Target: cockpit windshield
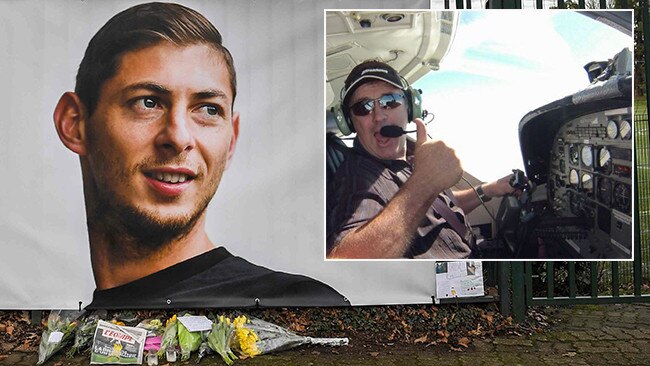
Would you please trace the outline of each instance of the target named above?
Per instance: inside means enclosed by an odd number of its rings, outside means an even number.
[[[547,12],[528,14],[517,11],[500,12],[496,15],[489,12],[459,12],[459,22],[452,47],[436,72],[431,72],[417,81],[413,86],[424,91],[422,95],[424,107],[436,116],[428,128],[434,138],[443,140],[455,149],[463,164],[464,169],[483,181],[498,179],[504,172],[514,168],[524,169],[518,135],[518,123],[525,114],[543,105],[572,94],[589,86],[589,79],[583,67],[591,61],[607,61],[626,47],[632,50],[632,38],[604,24],[576,12]]]

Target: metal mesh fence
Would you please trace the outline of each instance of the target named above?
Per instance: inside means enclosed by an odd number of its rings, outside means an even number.
[[[646,110],[643,114],[635,114],[634,124],[635,132],[636,170],[638,179],[635,194],[638,194],[639,215],[634,219],[639,220],[641,247],[642,275],[645,283],[650,279],[650,142],[648,134],[648,115]]]

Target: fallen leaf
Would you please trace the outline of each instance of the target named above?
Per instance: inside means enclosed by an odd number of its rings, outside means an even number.
[[[425,335],[421,337],[414,340],[414,343],[425,343],[427,341],[427,337],[428,338],[426,334]]]
[[[471,335],[480,335],[482,331],[481,328],[482,328],[480,324],[479,324],[475,330],[472,330],[468,332]]]
[[[320,352],[318,351],[312,351],[311,354],[314,355],[320,355]]]
[[[5,331],[8,335],[12,336],[14,331],[14,327],[10,325],[8,327],[7,325]]]
[[[63,362],[58,362],[53,365],[55,366],[62,366],[63,364]]]
[[[370,352],[370,355],[374,357],[378,357],[379,356],[379,352]]]
[[[305,326],[296,324],[295,326],[294,324],[295,331],[300,332],[304,332],[305,330]]]
[[[20,318],[23,322],[28,323],[32,322],[31,321],[30,315],[28,311],[22,311]]]
[[[31,347],[29,343],[29,341],[24,341],[23,344],[20,345],[15,349],[22,352],[27,352],[30,348]]]
[[[471,342],[469,338],[465,337],[463,337],[459,339],[458,342],[459,345],[464,347],[467,348]]]
[[[575,352],[568,352],[561,355],[567,357],[572,357],[576,356],[577,353]]]
[[[452,351],[461,352],[462,350],[462,348],[456,348],[452,346],[450,347]]]

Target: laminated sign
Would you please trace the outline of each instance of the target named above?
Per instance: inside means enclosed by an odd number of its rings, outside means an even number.
[[[144,344],[146,339],[147,330],[138,328],[121,326],[99,320],[94,337],[91,358],[91,364],[142,364]]]
[[[482,270],[482,262],[478,261],[468,261],[464,262],[436,262],[436,300],[443,298],[467,297],[484,296],[484,290]]]

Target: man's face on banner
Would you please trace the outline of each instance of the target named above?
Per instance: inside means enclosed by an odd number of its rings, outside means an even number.
[[[408,122],[408,115],[404,100],[398,107],[390,108],[381,108],[376,101],[378,98],[391,93],[403,95],[403,91],[383,81],[374,81],[363,84],[356,89],[350,99],[349,106],[368,100],[375,100],[372,111],[366,115],[359,116],[355,115],[353,111],[350,111],[352,121],[360,141],[364,148],[372,155],[380,159],[392,160],[403,158],[406,152],[406,135],[395,138],[391,138],[383,137],[380,133],[381,128],[388,125],[396,125],[400,127],[405,128]]]
[[[104,83],[100,91],[97,107],[86,125],[87,153],[82,162],[86,184],[95,194],[95,199],[99,210],[114,209],[163,228],[180,229],[192,223],[200,216],[215,193],[223,173],[232,157],[238,132],[238,115],[232,112],[233,94],[230,87],[229,74],[221,54],[210,46],[203,44],[177,46],[163,41],[153,46],[124,54],[115,75]]]

